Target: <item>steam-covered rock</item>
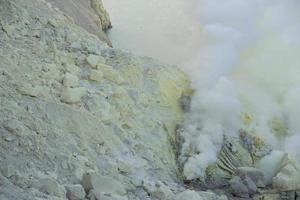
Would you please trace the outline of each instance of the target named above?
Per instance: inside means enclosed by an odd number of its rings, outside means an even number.
[[[272,187],[273,187],[281,191],[295,191],[300,189],[300,164],[295,158],[291,157],[287,154],[285,154],[282,158],[282,159],[279,165],[279,170],[275,176],[273,178],[272,183]]]

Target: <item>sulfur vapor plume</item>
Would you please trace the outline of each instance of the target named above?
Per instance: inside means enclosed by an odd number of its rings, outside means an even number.
[[[290,153],[300,159],[300,78],[300,0],[229,0],[225,1],[219,0],[199,0],[196,6],[195,12],[201,24],[203,41],[199,46],[198,54],[185,64],[185,69],[192,77],[195,94],[192,100],[191,107],[183,127],[182,135],[184,141],[180,158],[184,165],[184,174],[187,179],[201,178],[205,176],[205,169],[211,164],[216,162],[218,153],[221,147],[224,135],[238,136],[241,128],[264,139],[273,149]]]

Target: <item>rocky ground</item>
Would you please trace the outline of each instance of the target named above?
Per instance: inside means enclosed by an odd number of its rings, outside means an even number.
[[[229,167],[230,177],[229,185],[225,190],[203,187],[206,191],[200,191],[200,184],[197,180],[187,183],[177,160],[181,141],[176,131],[184,119],[184,112],[188,111],[188,107],[192,91],[188,76],[176,67],[163,65],[150,58],[142,58],[112,48],[68,16],[62,9],[57,9],[44,0],[0,0],[0,161],[0,200],[39,200],[43,199],[60,200],[64,199],[75,200],[85,199],[92,200],[142,200],[147,199],[172,200],[233,199],[234,195],[242,198],[269,199],[275,198],[296,199],[299,183],[297,178],[291,179],[300,169],[297,162],[287,156],[283,157],[274,182],[274,190],[268,190],[264,198],[263,172],[253,166],[239,166]],[[226,166],[229,162],[223,162],[221,155],[219,166]],[[224,152],[232,151],[225,146]],[[256,198],[255,193],[261,193]]]

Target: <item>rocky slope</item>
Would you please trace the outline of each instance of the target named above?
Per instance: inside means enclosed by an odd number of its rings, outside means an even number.
[[[88,1],[22,0],[0,0],[0,164],[0,199],[7,200],[23,199],[84,200],[142,200],[146,199],[163,200],[209,199],[214,200],[227,200],[226,193],[231,200],[235,198],[296,199],[300,188],[299,163],[287,154],[273,152],[258,138],[241,130],[240,138],[225,137],[218,162],[207,170],[206,180],[188,177],[195,171],[183,168],[189,158],[191,160],[197,153],[189,143],[188,136],[184,135],[179,127],[184,123],[185,112],[189,110],[189,104],[192,92],[189,79],[185,73],[173,66],[163,65],[150,58],[138,57],[109,47],[105,38],[97,37],[86,25],[83,18],[89,19],[89,15],[82,14],[82,22],[75,8],[87,6]],[[91,1],[89,13],[96,13],[102,29],[108,28],[110,23],[100,1]]]
[[[0,56],[1,84],[0,96],[1,100],[0,122],[1,140],[0,149],[1,174],[0,199],[145,199],[150,195],[152,199],[171,198],[176,192],[180,185],[177,177],[178,171],[173,150],[174,132],[176,126],[182,119],[182,113],[179,101],[180,97],[190,92],[188,76],[176,68],[162,65],[149,58],[140,58],[110,48],[95,36],[73,23],[58,10],[54,9],[44,1],[30,0],[1,0]]]

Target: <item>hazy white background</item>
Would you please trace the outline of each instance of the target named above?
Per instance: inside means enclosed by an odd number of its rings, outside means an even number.
[[[109,13],[112,21],[113,27],[109,34],[115,48],[121,48],[142,56],[150,56],[158,59],[164,62],[174,64],[180,64],[188,58],[192,57],[192,54],[197,51],[201,39],[199,36],[201,31],[200,24],[191,11],[196,0],[102,0]]]

